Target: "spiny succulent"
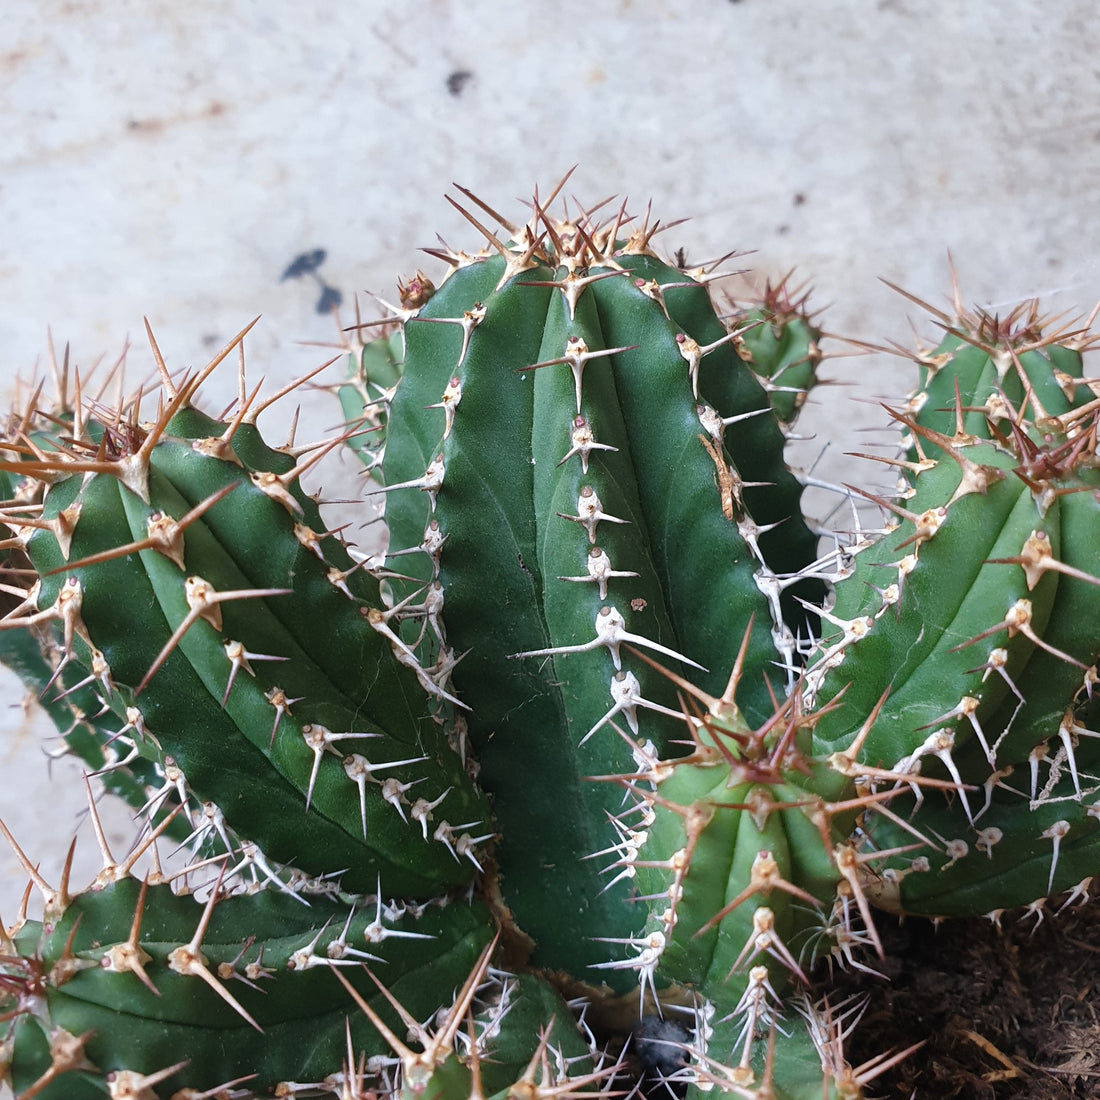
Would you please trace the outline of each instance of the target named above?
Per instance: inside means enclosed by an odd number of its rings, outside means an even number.
[[[786,279],[755,302],[715,303],[721,261],[685,271],[655,254],[656,224],[613,209],[551,213],[560,187],[513,223],[463,189],[464,213],[485,242],[477,251],[432,250],[447,266],[436,283],[417,271],[377,327],[356,321],[349,378],[337,387],[348,430],[316,445],[272,447],[256,427],[265,402],[244,383],[231,413],[215,419],[195,407],[205,378],[241,344],[243,332],[195,376],[174,377],[152,342],[164,396],[150,421],[136,400],[113,412],[62,385],[52,410],[37,392],[4,432],[4,659],[45,700],[69,746],[140,811],[140,841],[119,861],[100,835],[105,867],[85,891],[47,883],[16,844],[45,910],[5,928],[0,972],[5,1028],[0,1053],[20,1097],[366,1096],[384,1088],[411,1097],[616,1095],[645,1072],[674,1090],[752,1098],[853,1098],[907,1052],[890,1050],[857,1067],[844,1054],[859,1006],[809,997],[809,973],[820,958],[870,971],[878,943],[871,906],[946,917],[1086,898],[1100,852],[1094,688],[1098,650],[1097,401],[1081,361],[1088,328],[1043,330],[1037,311],[1000,320],[957,308],[940,348],[919,351],[920,389],[892,407],[903,432],[896,489],[862,491],[889,519],[884,530],[822,541],[783,451],[820,364],[822,334]],[[365,462],[364,509],[384,501],[389,548],[373,560],[330,529],[300,479],[323,455],[346,444]],[[172,832],[189,852],[182,870],[163,870],[157,846]]]
[[[873,708],[875,720],[859,732],[862,755],[903,776],[937,776],[957,788],[949,801],[925,803],[917,786],[893,805],[897,821],[878,815],[870,829],[873,840],[893,848],[906,830],[930,841],[924,850],[895,857],[882,873],[881,900],[909,911],[933,915],[960,915],[1042,903],[1065,890],[1082,897],[1095,867],[1098,818],[1094,684],[1100,641],[1100,472],[1097,461],[1097,396],[1085,373],[1080,350],[1093,342],[1087,330],[1065,326],[1044,338],[1036,308],[1030,304],[1001,319],[959,309],[939,347],[921,353],[922,383],[896,418],[906,429],[907,455],[892,462],[902,477],[894,499],[878,498],[893,518],[886,535],[857,555],[852,576],[837,586],[830,624],[807,678],[813,706],[843,694],[844,703],[814,727],[818,753],[849,747],[858,716]]]
[[[609,887],[600,861],[576,859],[614,845],[622,792],[585,777],[629,772],[642,748],[663,757],[683,727],[672,684],[626,649],[634,647],[693,670],[699,683],[719,695],[747,630],[737,703],[753,721],[764,721],[786,689],[805,612],[787,594],[796,580],[813,593],[817,543],[798,511],[800,487],[782,463],[783,440],[764,392],[733,351],[734,336],[713,311],[704,271],[696,280],[651,255],[652,227],[642,225],[620,240],[624,209],[604,224],[554,221],[539,208],[533,220],[474,257],[446,253],[453,269],[437,291],[405,323],[405,371],[390,403],[381,473],[387,498],[392,562],[414,580],[393,583],[396,604],[423,608],[414,629],[426,667],[454,662],[453,684],[469,711],[463,721],[502,835],[495,849],[504,902],[534,942],[536,963],[575,971],[610,960],[596,936],[629,936],[637,919],[625,880]],[[522,775],[532,759],[552,796],[555,829],[546,829]]]

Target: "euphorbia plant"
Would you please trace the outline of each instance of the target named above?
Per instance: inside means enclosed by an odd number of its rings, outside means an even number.
[[[76,752],[140,809],[149,872],[104,850],[104,870],[86,890],[50,886],[20,857],[47,899],[41,921],[22,914],[4,935],[5,1058],[20,1096],[362,1095],[381,1087],[434,1096],[618,1094],[635,1047],[684,1089],[746,1097],[853,1097],[904,1051],[852,1068],[844,1058],[848,1008],[807,997],[809,971],[824,954],[865,967],[878,945],[871,904],[936,915],[988,912],[1086,888],[1098,855],[1092,692],[1098,643],[1096,406],[1080,357],[1086,333],[1043,333],[1036,314],[948,316],[945,343],[921,354],[921,387],[892,413],[907,433],[894,495],[868,494],[890,518],[880,535],[825,544],[801,512],[801,484],[784,462],[786,436],[820,365],[820,331],[782,284],[757,303],[716,302],[714,266],[684,270],[654,253],[655,226],[618,209],[558,217],[536,196],[529,221],[513,224],[463,190],[482,249],[435,252],[448,265],[438,287],[420,273],[401,286],[401,305],[355,352],[341,398],[349,430],[320,446],[272,448],[260,435],[255,391],[221,421],[196,408],[203,382],[245,334],[193,378],[162,373],[163,401],[148,422],[135,402],[109,414],[76,398],[17,409],[6,433],[5,656],[40,693]],[[376,565],[327,525],[300,478],[322,454],[347,442],[367,463],[366,495],[385,494],[389,554]],[[191,866],[174,878],[159,869],[156,837],[167,830],[191,844]]]

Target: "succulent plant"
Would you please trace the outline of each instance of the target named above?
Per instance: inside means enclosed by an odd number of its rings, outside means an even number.
[[[829,619],[837,633],[823,639],[808,677],[811,705],[819,706],[843,693],[845,703],[815,725],[816,752],[851,750],[856,717],[875,711],[859,734],[861,756],[903,776],[935,775],[956,786],[950,801],[924,803],[917,785],[893,805],[898,822],[878,814],[870,831],[874,841],[891,848],[903,840],[902,819],[926,841],[924,850],[895,857],[882,873],[880,902],[925,915],[970,915],[1042,903],[1065,889],[1084,896],[1095,868],[1100,816],[1096,778],[1096,663],[1100,648],[1100,472],[1097,465],[1097,398],[1082,363],[1081,349],[1092,342],[1087,329],[1043,335],[1037,311],[1032,303],[1001,319],[959,309],[939,347],[921,353],[922,383],[896,418],[907,431],[907,456],[892,462],[901,473],[901,491],[883,503],[894,520],[887,535],[857,555],[853,574],[838,586]]]
[[[152,340],[164,396],[151,422],[135,400],[111,414],[62,388],[53,410],[36,393],[4,433],[6,610],[0,655],[42,697],[72,750],[139,811],[141,838],[120,862],[100,835],[104,869],[85,890],[49,885],[15,845],[45,909],[4,929],[2,1058],[19,1097],[363,1096],[385,1087],[409,1097],[614,1094],[646,1072],[678,1090],[753,1098],[851,1098],[908,1052],[891,1050],[855,1068],[844,1059],[853,1006],[810,997],[809,972],[821,957],[869,970],[878,941],[871,906],[946,917],[1085,898],[1100,857],[1095,700],[1099,588],[1096,400],[1081,361],[1087,330],[1043,333],[1038,313],[940,315],[949,332],[939,349],[919,352],[920,389],[892,414],[903,430],[897,490],[864,493],[890,519],[884,532],[827,540],[802,514],[800,480],[785,466],[785,440],[820,366],[822,334],[787,281],[721,315],[711,290],[721,261],[685,271],[654,253],[658,223],[593,212],[551,215],[557,191],[514,225],[464,189],[465,215],[485,240],[479,251],[434,250],[448,267],[438,287],[417,271],[377,332],[357,322],[349,378],[338,387],[348,430],[317,445],[271,447],[255,424],[269,404],[243,382],[233,414],[216,420],[195,407],[205,378],[242,343],[244,331],[195,376],[173,377]],[[330,529],[300,479],[322,456],[347,444],[366,464],[365,502],[384,500],[389,549],[375,561]],[[180,870],[163,870],[157,841],[172,833],[188,852]]]

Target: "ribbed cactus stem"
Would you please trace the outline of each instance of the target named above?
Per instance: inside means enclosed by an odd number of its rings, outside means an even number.
[[[374,616],[385,616],[377,583],[353,561],[298,484],[317,452],[302,460],[266,447],[244,409],[232,422],[218,423],[188,407],[182,390],[151,427],[130,426],[126,432],[89,417],[83,435],[99,447],[99,458],[84,459],[83,442],[9,467],[43,481],[42,510],[32,501],[22,506],[38,518],[21,543],[42,579],[3,623],[9,630],[38,623],[53,630],[65,663],[84,670],[125,731],[131,749],[177,771],[196,802],[213,804],[231,832],[258,843],[267,856],[315,873],[342,870],[347,888],[369,891],[381,874],[386,890],[422,897],[468,879],[478,864],[474,848],[491,834],[487,813],[424,703],[423,687],[434,683]],[[239,799],[240,776],[262,784],[266,798],[254,804]]]
[[[787,614],[802,609],[785,594],[799,570],[813,573],[814,541],[798,513],[799,488],[782,463],[782,434],[755,379],[733,352],[734,333],[716,317],[706,285],[655,258],[646,225],[628,234],[622,212],[603,225],[588,217],[556,222],[540,207],[526,226],[507,225],[509,244],[490,234],[485,252],[445,255],[452,268],[433,296],[405,322],[405,370],[390,405],[383,472],[393,549],[427,551],[400,561],[419,580],[399,593],[432,592],[442,610],[430,633],[417,632],[432,659],[462,653],[452,683],[471,713],[464,717],[503,836],[496,852],[505,904],[536,945],[537,961],[578,972],[607,958],[595,936],[627,943],[635,923],[622,882],[607,885],[596,862],[576,859],[613,847],[617,795],[585,777],[624,773],[647,742],[664,755],[681,728],[675,696],[665,681],[631,654],[637,648],[686,669],[713,691],[720,691],[746,625],[753,623],[739,703],[757,719],[770,714],[797,658]],[[535,760],[556,828],[544,828],[525,773]]]

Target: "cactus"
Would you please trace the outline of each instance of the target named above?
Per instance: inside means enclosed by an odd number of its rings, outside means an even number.
[[[244,1075],[262,1034],[265,1055],[248,1076],[255,1089],[270,1089],[281,1081],[322,1080],[338,1067],[349,1037],[370,1058],[390,1053],[366,1016],[353,1016],[346,1034],[347,996],[328,970],[342,963],[363,997],[398,1024],[359,961],[365,958],[389,978],[393,991],[424,1017],[437,1009],[437,987],[425,981],[425,973],[444,972],[460,983],[486,941],[487,921],[477,908],[426,906],[417,916],[384,917],[382,898],[354,912],[337,900],[314,896],[307,907],[296,896],[272,890],[227,898],[212,894],[204,909],[164,884],[152,886],[124,877],[70,899],[57,898],[58,918],[24,924],[13,945],[24,957],[18,977],[27,989],[38,981],[44,989],[44,1006],[20,1020],[12,1038],[15,1089],[28,1088],[49,1075],[58,1033],[81,1037],[82,1087],[67,1074],[56,1090],[58,1095],[101,1095],[102,1084],[91,1072],[120,1073],[176,1067],[162,1082],[165,1088],[210,1088]]]
[[[904,489],[886,505],[895,521],[887,535],[858,555],[853,573],[838,585],[830,620],[840,632],[824,638],[808,676],[810,705],[822,705],[843,693],[844,703],[814,726],[818,753],[850,749],[857,720],[882,692],[886,701],[859,733],[861,754],[902,777],[934,774],[958,787],[950,803],[924,800],[916,786],[892,808],[928,841],[925,849],[889,859],[876,888],[879,904],[902,911],[938,916],[994,913],[1019,905],[1038,907],[1061,892],[1087,896],[1087,882],[1097,867],[1098,827],[1094,682],[1100,647],[1100,480],[1096,460],[1096,398],[1084,372],[1080,350],[1091,342],[1086,329],[1044,335],[1033,304],[1000,319],[960,310],[938,348],[920,353],[921,384],[897,419],[906,428],[907,456],[897,462]],[[870,826],[871,841],[892,849],[904,839],[899,823],[879,815]]]
[[[639,710],[647,709],[646,735],[661,756],[682,729],[670,684],[620,648],[629,644],[699,671],[701,685],[719,694],[745,630],[752,623],[737,702],[753,720],[763,721],[785,689],[785,673],[774,663],[796,659],[780,576],[813,569],[815,541],[798,511],[800,488],[782,463],[782,439],[763,392],[736,357],[703,283],[661,263],[650,252],[647,226],[618,241],[619,219],[603,227],[558,225],[539,210],[530,226],[509,226],[514,243],[493,242],[477,257],[447,254],[453,271],[406,326],[405,373],[390,405],[383,464],[391,549],[426,549],[392,563],[416,579],[395,586],[395,602],[432,600],[428,631],[418,624],[425,666],[465,653],[452,679],[469,711],[465,723],[502,835],[496,851],[505,903],[536,944],[533,962],[574,971],[605,959],[593,936],[630,936],[634,921],[624,881],[608,890],[599,863],[574,857],[613,846],[620,793],[582,778],[632,769],[631,745],[608,727],[617,716],[637,736]],[[520,763],[534,757],[554,794],[556,829],[546,831],[532,807]],[[715,589],[737,595],[718,603]]]
[[[140,841],[119,861],[99,833],[104,868],[84,891],[47,883],[9,836],[45,903],[41,920],[20,912],[0,952],[1,1058],[20,1097],[360,1096],[383,1087],[410,1097],[618,1094],[644,1069],[694,1095],[852,1099],[908,1052],[890,1050],[855,1068],[844,1059],[851,1007],[810,998],[809,975],[819,958],[864,969],[879,944],[871,904],[907,914],[962,915],[1085,898],[1100,858],[1095,701],[1100,500],[1094,398],[1081,361],[1088,328],[1043,334],[1039,313],[939,315],[949,332],[939,348],[919,352],[920,388],[892,415],[904,430],[897,491],[865,494],[888,515],[887,529],[821,555],[783,446],[821,364],[821,333],[787,280],[720,316],[710,295],[719,265],[684,270],[655,255],[656,223],[585,212],[558,217],[536,196],[530,221],[514,225],[464,190],[480,251],[435,250],[449,268],[436,286],[418,271],[371,338],[355,345],[339,395],[348,430],[317,445],[272,447],[256,427],[265,402],[244,383],[233,412],[217,420],[196,408],[204,379],[241,344],[243,332],[195,376],[173,377],[149,334],[165,392],[154,418],[66,398],[40,414],[37,394],[4,434],[6,607],[1,654],[48,705],[68,744],[140,811]],[[390,548],[376,565],[327,526],[300,479],[325,454],[346,444],[367,466],[366,501],[384,500]],[[157,844],[171,832],[188,848],[183,867],[164,871]]]

